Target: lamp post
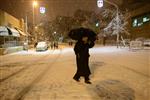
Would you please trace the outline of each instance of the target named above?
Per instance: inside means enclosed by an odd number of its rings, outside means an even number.
[[[37,1],[33,1],[33,25],[35,25],[35,9],[37,6]]]
[[[32,5],[33,11],[33,33],[35,33],[35,8],[36,8],[38,4],[36,0],[34,0]],[[37,41],[37,33],[36,35],[36,43]]]
[[[116,43],[117,41],[117,49],[119,45],[119,9],[118,5],[117,5],[114,3],[107,0],[98,0],[97,3],[98,3],[98,7],[101,7],[99,8],[103,7],[103,1],[115,7],[117,11],[116,12],[116,18],[117,24],[116,28],[117,38]]]
[[[28,34],[28,20],[27,16],[26,14],[25,21],[25,33]],[[27,34],[26,40],[28,44],[29,41],[29,38]]]

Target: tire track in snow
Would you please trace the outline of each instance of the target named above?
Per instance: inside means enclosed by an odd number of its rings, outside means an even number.
[[[35,84],[39,82],[42,78],[49,70],[50,67],[48,66],[44,69],[45,70],[41,72],[30,84],[19,92],[12,100],[23,100],[23,99],[28,92],[33,88]],[[50,65],[53,66],[59,58],[61,56],[62,52],[62,50],[60,50],[60,52],[58,56],[57,55],[56,59],[54,59],[53,63],[52,61]]]
[[[123,65],[118,64],[119,66],[120,67],[130,71],[139,75],[143,76],[147,78],[150,78],[150,76],[146,74],[145,74],[133,69]],[[114,65],[116,64],[111,64]]]
[[[16,75],[29,68],[31,64],[32,66],[34,63],[44,59],[46,57],[48,57],[48,55],[44,56],[43,57],[33,61],[33,63],[28,64],[24,66],[24,67],[17,71],[1,79],[0,78],[0,83],[3,82],[8,79]],[[52,53],[55,51],[54,49]]]

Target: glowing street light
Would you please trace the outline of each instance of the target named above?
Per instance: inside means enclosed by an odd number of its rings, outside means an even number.
[[[95,25],[97,28],[99,25],[98,21]]]
[[[33,1],[33,7],[36,7],[38,5],[37,1]]]
[[[36,31],[38,28],[38,26],[35,26]]]
[[[32,4],[33,8],[33,33],[35,33],[35,27],[34,29],[35,25],[35,11],[34,11],[37,6],[38,6],[38,2],[35,0],[34,0]],[[37,33],[36,35],[36,43],[37,41]]]
[[[54,35],[57,33],[55,30]]]
[[[33,4],[33,27],[35,23],[35,19],[34,16],[35,18],[34,12],[34,8],[36,8],[38,4],[37,1],[33,1],[32,6]]]
[[[35,15],[34,13],[36,13],[34,11],[38,4],[37,1],[34,0],[32,6],[33,4],[33,27],[35,23],[35,17],[34,19]]]

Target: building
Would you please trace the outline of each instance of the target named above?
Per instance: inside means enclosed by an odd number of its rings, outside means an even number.
[[[131,10],[130,12],[131,16],[129,20],[129,31],[131,34],[131,39],[142,38],[150,38],[150,8],[149,10],[150,6],[149,4],[145,4],[139,7],[137,5],[136,9]]]
[[[26,40],[27,36],[24,31],[25,31],[24,27],[25,23],[24,25],[24,21],[25,20],[21,19],[20,20],[14,17],[6,12],[5,12],[1,10],[0,11],[0,54],[5,54],[16,51],[17,50],[22,50],[23,48],[23,42]]]

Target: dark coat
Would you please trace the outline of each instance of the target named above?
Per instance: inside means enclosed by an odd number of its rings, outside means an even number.
[[[76,56],[77,66],[77,70],[76,74],[79,76],[87,76],[91,74],[90,69],[88,64],[89,60],[89,55],[90,57],[89,52],[89,48],[92,48],[94,46],[94,42],[84,44],[82,41],[78,41],[75,45],[74,49]]]

